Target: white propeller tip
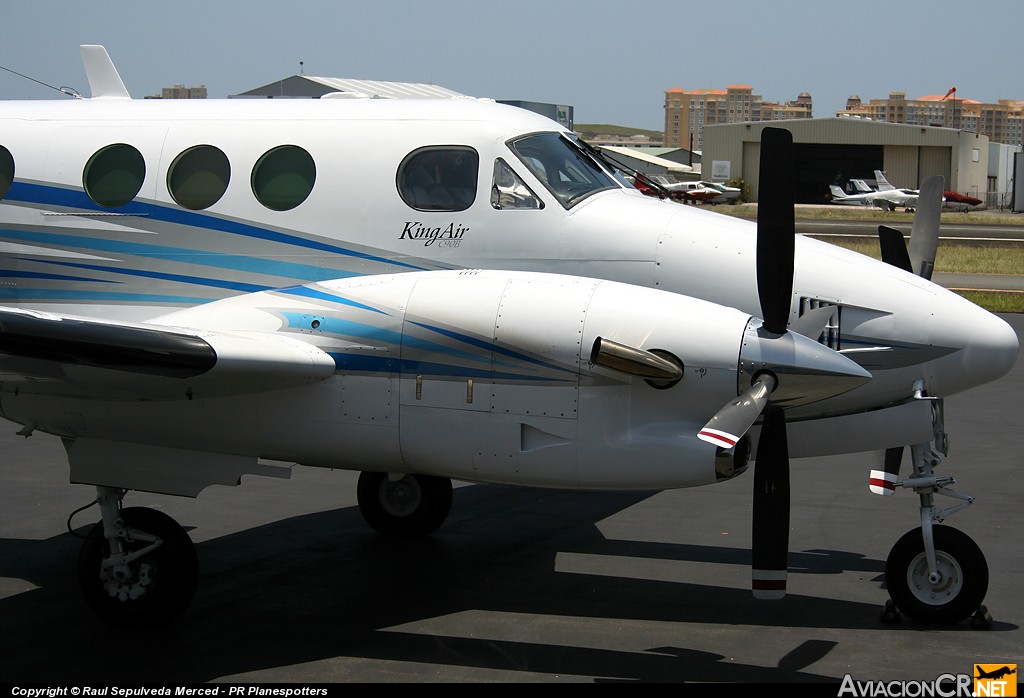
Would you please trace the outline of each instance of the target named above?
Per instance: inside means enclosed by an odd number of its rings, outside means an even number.
[[[756,599],[771,600],[776,600],[784,598],[786,594],[787,574],[787,570],[762,570],[754,569],[752,579],[752,589],[753,595]]]
[[[897,480],[897,474],[889,473],[884,471],[872,470],[869,477],[869,488],[872,493],[884,496],[890,496],[894,494]]]
[[[698,434],[698,438],[713,445],[728,449],[734,447],[741,437],[714,429],[704,428]]]

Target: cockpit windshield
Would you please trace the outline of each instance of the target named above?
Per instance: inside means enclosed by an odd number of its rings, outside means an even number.
[[[552,132],[531,135],[510,142],[509,146],[530,170],[567,209],[596,192],[619,187],[614,181],[580,146],[564,135]]]

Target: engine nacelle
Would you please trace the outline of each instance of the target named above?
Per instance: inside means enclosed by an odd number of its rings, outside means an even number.
[[[87,439],[290,461],[312,466],[435,474],[463,480],[580,489],[658,489],[701,485],[734,476],[745,469],[750,452],[745,443],[725,452],[695,438],[708,417],[737,394],[738,359],[749,314],[688,297],[614,282],[546,274],[490,271],[445,271],[356,278],[231,298],[167,316],[154,324],[210,332],[269,333],[308,343],[331,357],[337,368],[331,377],[315,383],[254,394],[224,395],[181,384],[191,400],[133,401],[7,393],[2,404],[7,417],[74,440]],[[598,339],[679,368],[675,378],[640,376],[628,366],[591,361]],[[117,485],[148,490],[146,475]],[[159,492],[172,490],[163,476]],[[173,467],[189,469],[187,457]]]

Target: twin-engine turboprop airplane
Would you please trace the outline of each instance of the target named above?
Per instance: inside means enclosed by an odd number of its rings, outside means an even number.
[[[197,560],[187,533],[160,512],[120,506],[129,489],[195,497],[210,484],[237,484],[243,474],[288,475],[270,460],[361,471],[357,500],[368,523],[385,534],[423,535],[442,525],[451,504],[451,479],[579,489],[658,489],[709,484],[740,475],[754,455],[754,591],[773,598],[785,593],[789,521],[789,458],[887,449],[888,466],[870,481],[883,494],[903,486],[919,494],[922,525],[902,538],[887,562],[888,588],[900,611],[923,622],[958,622],[978,610],[988,586],[987,566],[978,545],[941,521],[934,494],[954,495],[951,478],[933,473],[945,450],[941,398],[1001,377],[1017,360],[1018,340],[1008,324],[929,281],[938,221],[914,229],[909,252],[897,231],[882,231],[887,264],[794,234],[789,132],[765,128],[762,139],[761,205],[757,224],[642,195],[585,144],[547,118],[485,100],[131,100],[102,47],[83,47],[93,98],[0,105],[0,288],[0,413],[28,436],[36,430],[60,436],[66,445],[72,482],[95,485],[102,518],[83,546],[78,575],[87,600],[100,615],[115,622],[141,623],[171,619],[186,608],[197,584]],[[910,446],[913,476],[899,480],[899,457]]]

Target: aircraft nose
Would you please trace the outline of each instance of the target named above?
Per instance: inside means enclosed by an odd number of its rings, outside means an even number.
[[[961,328],[965,335],[961,350],[954,355],[959,362],[958,381],[959,385],[947,385],[937,386],[939,395],[948,394],[980,385],[1000,378],[1009,372],[1016,363],[1019,353],[1019,339],[1017,334],[1007,322],[997,316],[977,308],[970,321]]]
[[[990,314],[986,323],[973,330],[971,337],[965,352],[965,363],[972,367],[976,374],[979,382],[987,382],[1001,377],[1010,371],[1016,363],[1019,353],[1019,339],[1013,328],[999,317]]]

